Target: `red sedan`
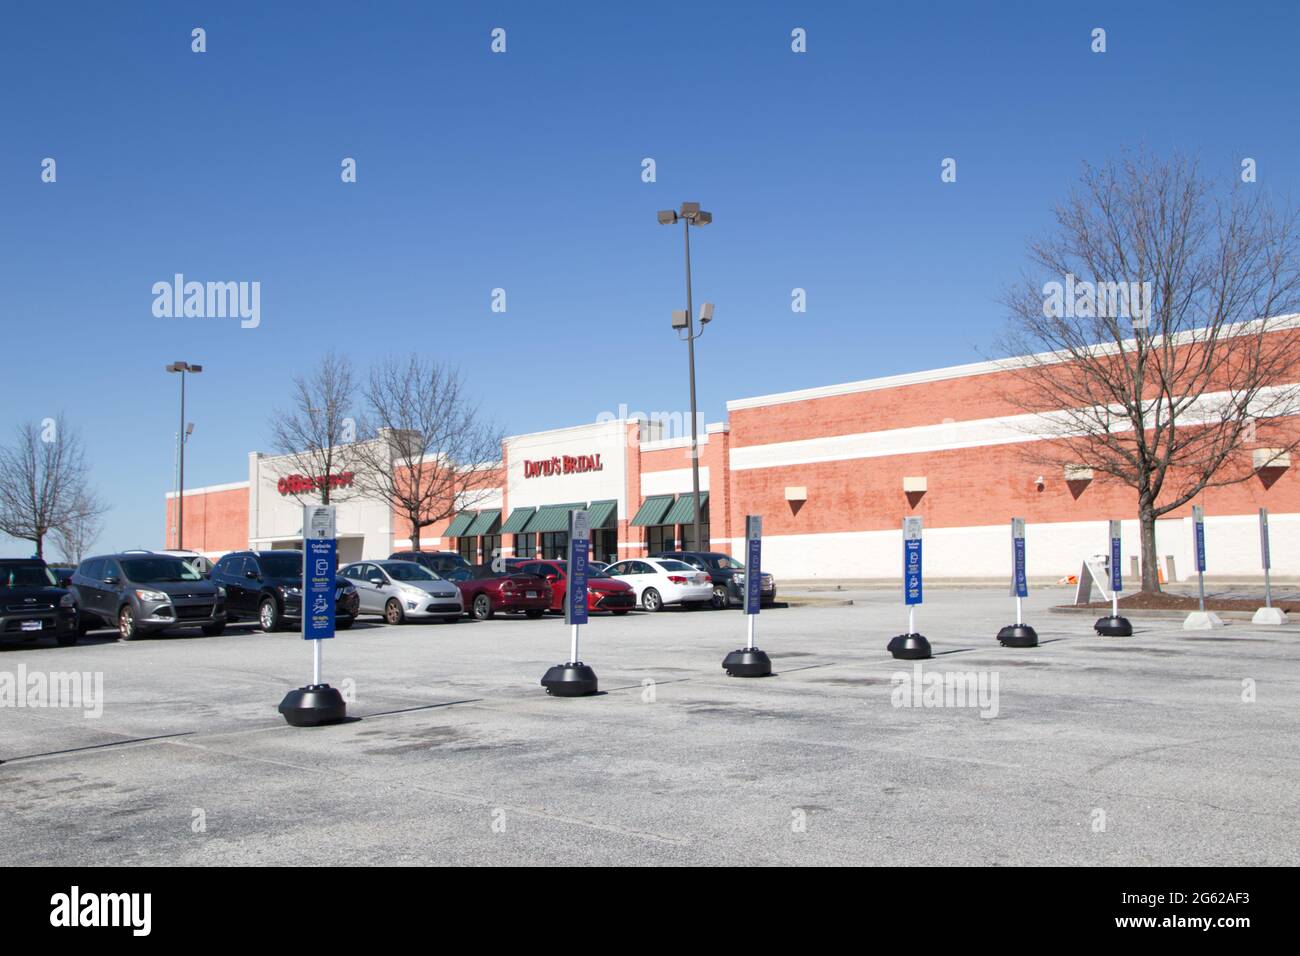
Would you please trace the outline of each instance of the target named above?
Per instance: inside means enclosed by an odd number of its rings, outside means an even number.
[[[625,615],[636,605],[635,591],[631,586],[592,568],[589,572],[587,601],[589,611],[609,611],[616,615]],[[507,559],[507,565],[525,573],[542,578],[548,582],[551,589],[550,610],[563,612],[567,579],[566,560],[545,560]]]
[[[476,620],[487,620],[499,612],[523,612],[530,618],[540,618],[551,605],[551,596],[548,583],[539,577],[508,566],[498,572],[489,564],[445,572],[442,576],[454,582],[460,590],[467,613]]]

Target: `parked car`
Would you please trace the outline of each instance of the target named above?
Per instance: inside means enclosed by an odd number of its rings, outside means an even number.
[[[491,563],[447,572],[444,576],[455,583],[460,590],[467,610],[474,619],[480,621],[490,619],[496,612],[523,612],[530,618],[541,618],[550,606],[552,598],[550,584],[542,578],[508,566],[495,571]]]
[[[181,627],[200,627],[205,635],[216,636],[224,630],[227,620],[225,591],[203,577],[191,566],[177,557],[135,551],[92,557],[83,561],[72,578],[71,588],[78,613],[78,628],[81,635],[96,626],[117,627],[120,640],[129,641],[143,634]]]
[[[654,557],[679,560],[709,574],[713,586],[712,603],[715,608],[724,609],[735,603],[743,605],[745,598],[746,566],[739,559],[723,553],[674,551],[660,553]],[[760,572],[760,601],[763,606],[774,604],[776,597],[776,587],[774,577],[766,572]]]
[[[77,612],[73,595],[59,584],[56,576],[41,558],[0,559],[0,641],[31,641],[43,636],[53,636],[61,647],[77,643]]]
[[[630,585],[599,570],[591,570],[589,565],[587,593],[588,611],[609,611],[617,615],[625,615],[636,606],[636,594]],[[561,560],[507,559],[507,565],[526,573],[541,577],[549,583],[552,592],[551,611],[563,611],[567,584],[567,561]]]
[[[394,552],[389,555],[389,560],[412,561],[420,564],[430,571],[442,577],[447,577],[446,573],[455,570],[468,571],[472,570],[473,565],[459,553],[443,551],[428,552],[407,550]]]
[[[710,604],[713,593],[712,582],[707,574],[681,561],[667,558],[621,560],[609,567],[607,573],[631,585],[637,596],[638,603],[647,611],[656,612],[669,604],[679,604],[691,609]]]
[[[361,613],[382,614],[389,625],[398,625],[409,619],[432,619],[455,623],[465,611],[460,589],[452,582],[445,580],[417,562],[391,560],[353,563],[341,569],[339,574],[351,582],[358,592]]]
[[[302,622],[303,551],[299,550],[235,551],[223,556],[212,569],[211,582],[225,589],[228,620],[256,620],[263,631],[272,632],[292,623]],[[350,629],[359,611],[359,596],[354,584],[340,577],[336,582],[335,627],[341,630]]]

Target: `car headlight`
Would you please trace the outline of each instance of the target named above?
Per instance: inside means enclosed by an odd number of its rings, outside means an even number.
[[[400,593],[407,596],[422,597],[428,594],[424,590],[416,587],[402,585],[399,589]]]
[[[71,608],[75,607],[75,602],[71,593],[65,593],[60,600],[60,606],[64,608]]]
[[[302,592],[300,587],[294,586],[281,586],[280,589],[285,595],[300,596]]]
[[[168,601],[168,596],[166,593],[154,590],[144,589],[137,589],[134,593],[139,600],[153,602],[164,602]]]

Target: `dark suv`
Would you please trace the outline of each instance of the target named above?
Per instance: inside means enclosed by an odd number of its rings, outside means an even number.
[[[388,560],[412,561],[420,564],[430,571],[442,577],[447,577],[447,573],[455,570],[470,571],[473,565],[459,553],[443,551],[431,552],[406,550],[391,553]]]
[[[263,631],[276,631],[288,623],[301,622],[302,611],[303,555],[302,550],[235,551],[222,557],[213,568],[210,575],[211,581],[225,589],[228,620],[256,620]],[[359,596],[354,586],[341,577],[336,580],[336,603],[335,626],[342,631],[351,627],[359,611]]]
[[[66,589],[59,587],[56,577],[41,558],[25,559],[0,559],[0,640],[9,641],[33,640],[42,636],[54,636],[61,647],[75,644],[78,638],[77,617],[74,598]]]
[[[723,553],[674,551],[660,553],[651,557],[677,559],[709,574],[714,587],[711,603],[714,608],[723,609],[730,607],[733,602],[743,605],[745,598],[745,565],[739,559]],[[774,604],[776,596],[776,588],[774,578],[766,572],[761,572],[760,591],[761,604],[765,606]]]
[[[145,552],[129,552],[88,558],[81,563],[71,580],[71,588],[78,611],[78,627],[81,635],[100,623],[118,629],[120,640],[131,640],[142,634],[178,627],[199,626],[208,637],[222,633],[226,623],[225,595],[215,584],[206,580],[190,565],[176,557]]]

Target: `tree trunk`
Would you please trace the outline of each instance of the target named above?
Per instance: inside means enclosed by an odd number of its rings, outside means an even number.
[[[420,525],[418,519],[412,519],[411,524],[412,528],[411,537],[412,550],[418,552],[421,550],[420,535]]]
[[[1140,510],[1141,564],[1142,592],[1160,593],[1158,556],[1156,548],[1155,517],[1153,509],[1144,503]]]
[[[36,552],[36,557],[40,559],[44,558],[43,549],[43,535],[39,535],[35,538]]]

